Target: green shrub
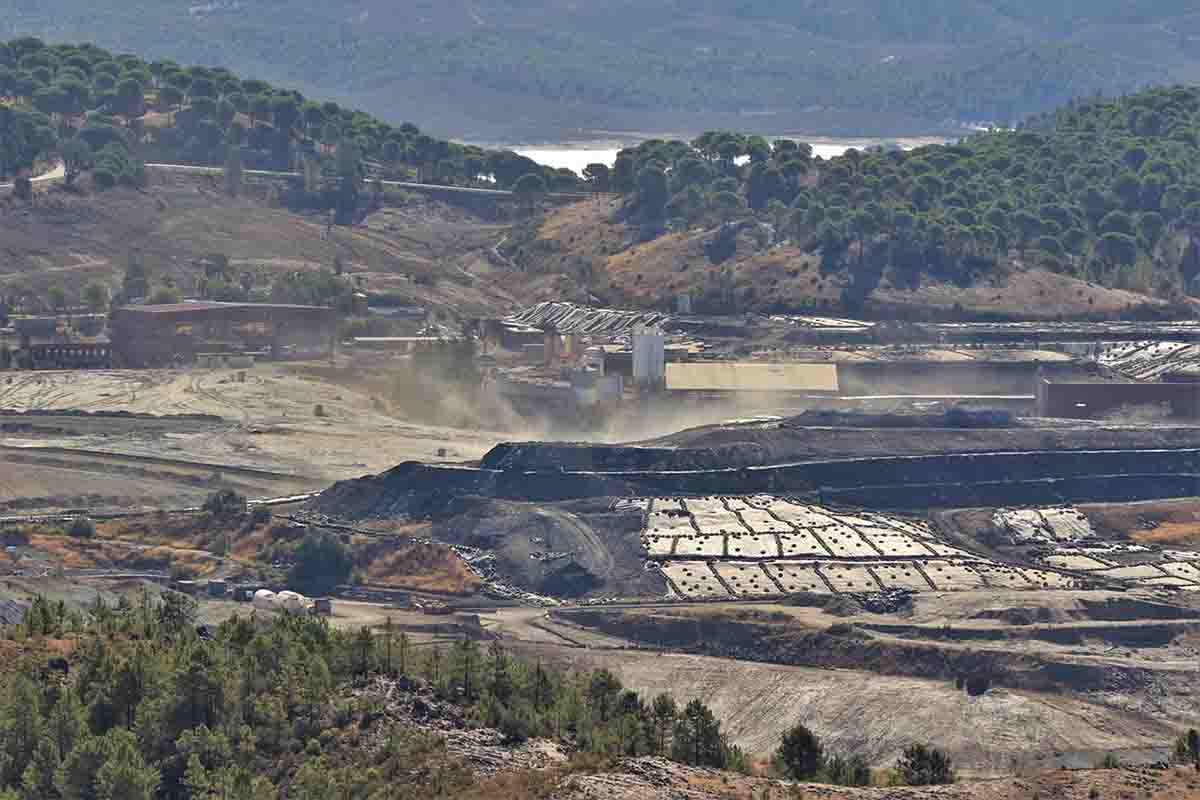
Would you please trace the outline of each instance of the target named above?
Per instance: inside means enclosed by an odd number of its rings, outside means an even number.
[[[897,763],[896,771],[904,784],[912,786],[947,784],[954,783],[956,779],[951,758],[945,753],[930,745],[915,744],[906,748]]]
[[[106,167],[98,167],[92,171],[92,179],[97,189],[106,190],[115,187],[117,181],[117,177],[111,170]]]
[[[203,510],[218,516],[232,515],[245,513],[247,506],[246,498],[242,495],[233,490],[225,489],[214,492],[207,498],[202,506]]]
[[[93,538],[96,534],[94,523],[89,519],[85,517],[77,517],[71,521],[66,531],[69,536],[76,538]]]
[[[311,596],[326,596],[338,585],[344,583],[351,577],[353,562],[349,549],[334,535],[323,531],[309,530],[295,552],[295,563],[288,577],[289,587]]]
[[[1193,728],[1180,736],[1176,743],[1173,755],[1175,762],[1183,764],[1190,763],[1200,765],[1200,732]]]
[[[823,747],[817,736],[804,725],[798,723],[784,733],[780,744],[775,754],[775,760],[785,775],[796,780],[810,780],[820,772],[825,763]]]

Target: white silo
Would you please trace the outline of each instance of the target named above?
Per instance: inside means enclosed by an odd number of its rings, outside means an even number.
[[[633,329],[632,337],[633,353],[633,376],[635,384],[640,390],[654,390],[662,388],[665,382],[665,337],[661,328],[638,326]]]

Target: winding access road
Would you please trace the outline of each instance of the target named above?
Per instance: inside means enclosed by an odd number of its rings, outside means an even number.
[[[506,190],[473,188],[388,180],[381,180],[379,185],[418,192],[458,194],[509,199],[515,196],[514,192]],[[186,174],[211,175],[223,175],[223,167],[202,166],[162,163],[146,163],[146,169]],[[300,173],[290,171],[248,170],[242,171],[245,176],[269,178],[296,178],[301,177]],[[598,196],[590,193],[573,193],[551,192],[544,196],[551,200],[580,200]],[[374,179],[364,179],[364,185],[374,183]]]
[[[65,167],[60,161],[50,170],[40,175],[31,178],[32,184],[50,183],[59,182],[65,178]],[[7,183],[0,183],[0,191],[9,191],[15,189],[15,183],[11,182]]]
[[[516,193],[506,190],[462,187],[399,181],[383,180],[378,182],[383,186],[430,194],[457,194],[504,199],[512,199]],[[145,168],[152,170],[185,174],[208,175],[222,175],[224,170],[219,167],[164,163],[146,163]],[[30,179],[33,184],[56,183],[65,180],[65,167],[60,161],[51,170]],[[546,199],[557,201],[581,200],[604,195],[600,193],[549,192],[545,195]],[[243,175],[264,178],[299,178],[301,173],[286,171],[254,170],[244,170]],[[0,183],[0,191],[12,191],[15,187],[15,183]],[[374,183],[369,179],[364,179],[364,185]]]

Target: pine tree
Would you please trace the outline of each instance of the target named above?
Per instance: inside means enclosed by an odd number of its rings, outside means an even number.
[[[384,628],[386,657],[385,658],[385,666],[384,671],[389,677],[393,675],[392,660],[392,644],[394,629],[393,621],[390,615],[386,619]],[[337,270],[337,274],[340,274],[340,270]]]
[[[106,735],[106,757],[103,764],[97,772],[95,783],[97,800],[153,800],[160,779],[157,771],[146,763],[137,746],[137,741],[132,733],[118,728]]]
[[[42,722],[40,707],[40,695],[37,688],[27,676],[21,674],[9,683],[0,714],[0,785],[18,785],[31,761],[41,736]]]
[[[48,733],[52,737],[60,755],[69,753],[80,739],[87,733],[83,707],[76,693],[72,689],[61,693],[52,710],[48,724]]]
[[[311,654],[307,662],[302,695],[307,721],[314,727],[319,725],[322,710],[329,697],[333,687],[332,677],[326,662],[319,654]]]
[[[465,637],[454,650],[454,655],[457,662],[455,666],[455,672],[461,680],[462,697],[468,702],[473,701],[478,695],[478,682],[476,673],[480,658],[478,644]]]
[[[355,648],[358,654],[358,658],[359,674],[364,676],[369,674],[370,670],[370,657],[374,648],[374,638],[368,626],[362,626],[355,637]]]
[[[512,678],[509,669],[509,661],[503,649],[498,641],[493,641],[489,647],[489,654],[492,664],[492,671],[489,691],[494,698],[506,706],[510,704],[514,690]]]
[[[97,796],[95,783],[97,775],[106,758],[106,743],[103,737],[85,735],[65,757],[54,782],[64,800],[96,800]]]
[[[823,746],[817,736],[803,724],[797,724],[785,732],[776,754],[776,760],[782,766],[789,777],[799,780],[809,780],[816,776],[821,770],[824,764]]]
[[[954,783],[956,778],[951,759],[948,755],[934,747],[922,744],[915,744],[906,748],[897,763],[897,771],[908,786],[929,785]]]
[[[24,771],[21,782],[21,800],[55,800],[61,796],[54,781],[60,766],[60,755],[58,747],[52,735],[47,731],[39,739],[31,761]]]
[[[406,678],[408,674],[408,660],[409,640],[405,632],[401,631],[399,639],[400,667],[400,674]]]
[[[720,730],[720,725],[709,708],[698,699],[688,703],[675,725],[672,759],[688,764],[721,768],[726,765],[726,746]]]
[[[652,704],[651,712],[657,737],[657,753],[667,753],[666,740],[675,723],[678,711],[674,697],[663,692],[655,698]]]
[[[182,782],[191,800],[208,800],[217,796],[213,791],[213,779],[197,754],[192,754],[188,759],[186,771]]]
[[[241,193],[243,181],[243,162],[240,144],[235,141],[228,142],[223,172],[225,193],[231,197],[236,197]]]

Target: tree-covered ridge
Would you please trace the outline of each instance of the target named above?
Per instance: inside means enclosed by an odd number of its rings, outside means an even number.
[[[67,675],[65,659],[30,656],[25,663],[0,675],[0,799],[7,800],[411,800],[463,796],[479,779],[434,731],[437,726],[495,728],[511,746],[533,735],[559,741],[570,752],[601,757],[662,754],[685,763],[745,770],[745,757],[727,741],[711,711],[698,700],[680,708],[667,694],[650,701],[629,690],[609,671],[566,672],[538,662],[515,659],[497,642],[484,646],[468,638],[449,645],[417,645],[389,623],[380,630],[338,631],[319,618],[289,615],[234,618],[218,626],[196,628],[194,601],[172,593],[124,600],[116,607],[99,604],[80,612],[37,598],[22,623],[5,631],[4,646],[24,646],[36,654],[47,639],[72,645]],[[411,714],[392,713],[398,697]]]
[[[596,175],[627,196],[626,217],[642,224],[711,224],[753,217],[773,223],[777,240],[785,236],[821,256],[824,270],[848,269],[851,280],[844,298],[850,306],[862,301],[885,275],[893,286],[914,286],[927,276],[965,284],[1019,265],[1037,266],[1117,287],[1138,289],[1172,298],[1195,288],[1200,257],[1200,88],[1175,87],[1148,91],[1114,100],[1077,102],[1015,130],[982,132],[955,144],[916,149],[855,151],[827,161],[812,158],[808,146],[715,131],[690,142],[649,141],[621,153],[611,174]],[[712,259],[719,262],[731,253],[717,246]]]
[[[1124,92],[1193,75],[1198,62],[1193,39],[1200,27],[1194,4],[1184,0],[1139,1],[1027,0],[807,0],[785,4],[766,0],[619,0],[609,3],[570,3],[559,0],[486,0],[482,2],[339,0],[317,5],[300,0],[126,2],[99,15],[81,0],[0,0],[0,15],[14,32],[54,31],[203,63],[221,63],[352,91],[406,82],[452,81],[507,95],[651,110],[799,110],[816,106],[912,114],[933,122],[955,119],[1009,121],[1097,91]]]
[[[536,173],[553,186],[574,187],[574,177],[539,166],[515,153],[494,151],[433,138],[409,123],[394,127],[360,111],[307,99],[299,91],[280,89],[258,79],[242,79],[226,68],[183,67],[170,60],[148,62],[134,55],[115,55],[92,45],[48,45],[32,37],[0,42],[0,177],[29,168],[39,156],[62,155],[70,175],[99,155],[101,174],[111,179],[139,180],[138,161],[160,160],[205,165],[219,165],[286,170],[335,163],[339,174],[360,171],[360,161],[374,162],[381,176],[467,184],[479,183],[488,174],[502,187],[512,186],[523,174]]]

